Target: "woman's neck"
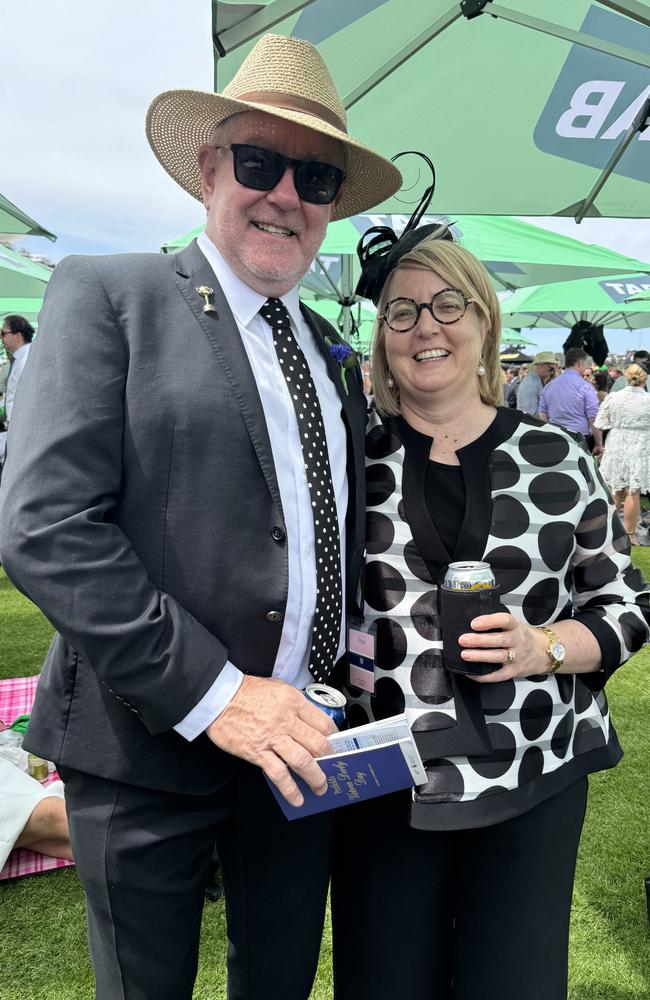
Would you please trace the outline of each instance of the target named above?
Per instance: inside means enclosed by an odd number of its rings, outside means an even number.
[[[456,452],[478,438],[492,422],[496,415],[496,408],[482,402],[478,394],[469,398],[462,396],[456,399],[442,399],[431,396],[402,400],[401,409],[403,417],[416,431],[433,438],[430,458],[445,464],[459,464]]]

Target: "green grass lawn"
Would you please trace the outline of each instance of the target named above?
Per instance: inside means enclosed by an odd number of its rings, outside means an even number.
[[[646,914],[643,878],[650,873],[650,744],[647,733],[650,716],[650,646],[615,675],[608,687],[609,700],[625,756],[617,769],[592,776],[587,819],[581,845],[575,891],[571,946],[570,1000],[650,1000],[650,936]],[[85,1000],[93,995],[93,979],[86,953],[83,897],[75,871],[70,869],[0,884],[0,995],[3,1000]],[[0,570],[0,678],[38,673],[51,633],[51,627],[28,601],[18,594]],[[225,924],[223,903],[206,904],[203,925],[201,963],[195,993],[197,1000],[225,1000]],[[311,1000],[328,1000],[331,996],[330,953],[331,939],[328,925],[323,944],[320,967]],[[633,551],[633,560],[650,579],[650,548]]]

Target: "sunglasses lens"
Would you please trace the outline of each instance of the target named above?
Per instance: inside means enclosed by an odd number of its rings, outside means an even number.
[[[324,163],[313,161],[302,161],[296,164],[294,175],[294,180],[297,192],[302,200],[316,204],[331,204],[342,184],[345,174],[341,169]]]
[[[233,144],[232,149],[234,156],[234,168],[236,181],[244,186],[258,190],[271,190],[281,178],[285,164],[282,156],[275,151],[249,145]]]

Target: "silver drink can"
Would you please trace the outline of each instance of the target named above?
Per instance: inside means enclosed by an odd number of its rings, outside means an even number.
[[[485,562],[465,561],[467,562],[456,562],[449,564],[443,583],[445,589],[456,591],[473,591],[492,588],[496,586],[496,580],[489,564]]]
[[[333,719],[339,730],[345,728],[346,710],[346,698],[341,692],[327,685],[319,683],[309,683],[304,692],[305,696],[318,708]]]

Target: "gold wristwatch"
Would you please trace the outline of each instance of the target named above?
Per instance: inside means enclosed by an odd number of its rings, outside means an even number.
[[[550,674],[555,672],[564,662],[566,655],[566,649],[556,633],[550,628],[546,626],[538,626],[539,630],[545,633],[549,641],[546,652],[551,662],[551,666],[547,673]]]

